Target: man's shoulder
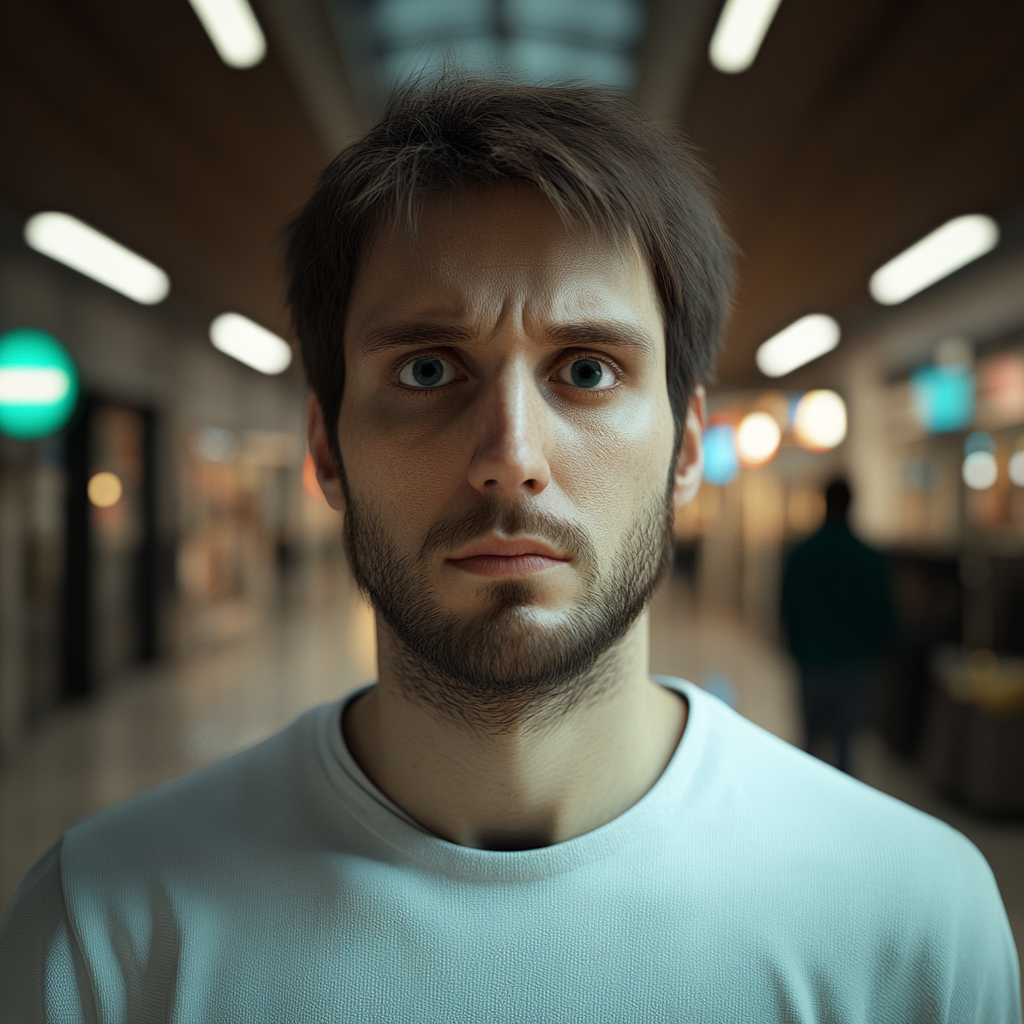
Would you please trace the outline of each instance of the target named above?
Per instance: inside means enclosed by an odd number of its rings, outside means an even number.
[[[817,856],[820,863],[841,868],[848,877],[863,874],[890,878],[894,884],[925,884],[954,870],[978,870],[991,874],[983,857],[966,837],[942,821],[836,769],[752,723],[713,698],[706,698],[712,720],[708,757],[710,771],[707,786],[730,796],[719,804],[721,811],[761,835],[761,849],[776,847],[782,856]]]
[[[766,891],[780,911],[776,924],[781,934],[786,920],[802,942],[826,942],[839,921],[856,939],[848,952],[852,962],[865,955],[865,947],[880,942],[897,957],[925,964],[939,978],[963,969],[960,959],[987,955],[1012,974],[1013,942],[996,882],[985,857],[968,838],[944,822],[844,774],[754,725],[708,695],[700,703],[710,719],[704,759],[710,771],[693,779],[710,790],[703,830],[714,849],[707,854],[723,887],[750,907],[763,903]],[[982,975],[987,968],[975,963],[970,969]]]
[[[315,766],[315,722],[327,708],[314,708],[269,738],[180,778],[93,814],[69,829],[64,836],[62,862],[72,876],[82,870],[94,874],[98,865],[117,857],[126,864],[150,864],[195,854],[200,848],[210,852],[220,844],[231,844],[240,834],[288,828],[287,817],[299,813],[311,766]]]

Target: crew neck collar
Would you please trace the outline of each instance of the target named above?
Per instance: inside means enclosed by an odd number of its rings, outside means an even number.
[[[426,870],[483,882],[522,882],[565,873],[614,855],[633,843],[649,843],[678,804],[702,756],[715,699],[691,683],[674,677],[651,676],[656,682],[681,694],[689,705],[685,728],[676,750],[658,780],[635,804],[613,820],[585,834],[551,846],[519,851],[490,851],[461,846],[430,833],[392,803],[359,769],[345,744],[340,722],[345,706],[371,687],[365,687],[340,701],[319,708],[312,720],[321,765],[335,794],[354,818],[403,860]]]

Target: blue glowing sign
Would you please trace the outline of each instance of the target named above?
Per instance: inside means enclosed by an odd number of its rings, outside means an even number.
[[[969,425],[974,418],[975,406],[975,380],[973,371],[969,367],[957,366],[932,365],[919,368],[911,375],[910,382],[911,393],[917,415],[925,429],[933,433],[953,431],[962,429]]]
[[[717,485],[726,485],[736,476],[739,466],[735,440],[735,431],[733,426],[728,424],[717,424],[707,428],[703,438],[704,460],[704,479],[709,483]]]
[[[989,433],[982,431],[977,431],[970,434],[965,438],[964,445],[964,455],[967,456],[977,452],[983,452],[989,454],[995,454],[996,448],[995,438]]]

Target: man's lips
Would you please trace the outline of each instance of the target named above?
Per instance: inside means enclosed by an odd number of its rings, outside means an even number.
[[[568,564],[570,558],[542,542],[529,539],[509,539],[490,537],[470,544],[445,561],[453,567],[472,574],[489,577],[531,574]]]

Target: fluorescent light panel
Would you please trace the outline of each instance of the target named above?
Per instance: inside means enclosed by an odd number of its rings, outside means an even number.
[[[154,264],[83,222],[65,213],[43,212],[31,217],[25,224],[24,239],[30,247],[56,260],[142,304],[155,304],[163,300],[169,292],[170,282],[166,273]]]
[[[755,59],[777,10],[781,0],[726,0],[709,46],[709,58],[714,68],[726,73],[739,73],[749,68]]]
[[[210,335],[213,345],[219,350],[256,370],[269,375],[281,373],[292,361],[292,350],[285,340],[238,313],[226,313],[215,318],[210,327]]]
[[[999,239],[999,229],[994,220],[986,215],[972,214],[952,219],[885,264],[872,275],[869,286],[872,297],[881,304],[892,305],[902,302],[995,248]]]
[[[769,377],[781,377],[832,350],[838,345],[841,333],[839,325],[832,317],[822,314],[810,314],[798,320],[762,344],[757,350],[756,361],[760,370]]]
[[[266,40],[254,13],[247,0],[188,0],[223,62],[229,66],[238,69],[245,69],[256,65],[262,61],[266,53]]]

